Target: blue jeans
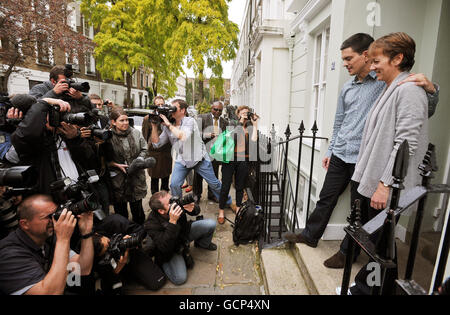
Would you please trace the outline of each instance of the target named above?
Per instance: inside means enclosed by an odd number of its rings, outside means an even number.
[[[194,167],[194,171],[202,177],[208,184],[216,198],[219,200],[222,185],[215,175],[212,164],[209,160],[204,159]],[[172,173],[170,188],[171,188],[171,194],[174,196],[182,197],[182,191],[181,187],[191,169],[187,168],[180,163],[176,161]],[[228,196],[227,205],[229,205],[233,202],[231,196]]]
[[[192,223],[191,228],[189,235],[189,241],[195,241],[196,244],[201,247],[208,247],[211,242],[216,226],[216,220],[206,219],[204,220],[196,221]],[[185,283],[187,279],[187,270],[185,262],[183,256],[180,254],[174,254],[170,260],[162,265],[163,270],[169,280],[176,285],[181,285]]]

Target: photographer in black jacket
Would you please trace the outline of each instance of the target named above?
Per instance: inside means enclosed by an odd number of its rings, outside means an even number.
[[[107,295],[116,295],[122,293],[122,280],[126,274],[150,290],[158,290],[165,284],[166,278],[163,272],[153,261],[151,257],[151,244],[137,248],[133,244],[133,248],[128,247],[125,251],[120,253],[120,259],[116,260],[110,253],[113,240],[119,238],[125,240],[138,240],[140,244],[147,234],[141,225],[132,222],[119,214],[114,214],[107,217],[99,224],[95,227],[96,233],[93,238],[95,255],[94,262],[94,270],[99,274],[103,293]],[[147,238],[144,242],[151,243],[151,239]]]
[[[38,192],[46,194],[50,194],[50,184],[59,179],[68,177],[77,182],[80,173],[87,170],[81,169],[79,161],[89,161],[96,158],[96,154],[92,149],[80,136],[80,132],[76,126],[68,123],[62,122],[60,127],[56,128],[50,126],[48,122],[48,114],[50,105],[59,105],[61,113],[69,112],[71,108],[67,102],[57,99],[45,98],[32,105],[28,112],[18,126],[15,132],[12,134],[11,139],[13,145],[18,154],[22,164],[35,166],[39,173],[38,186]]]
[[[168,279],[176,285],[180,285],[186,282],[187,278],[187,269],[193,268],[194,262],[192,257],[189,252],[189,243],[194,240],[194,246],[213,251],[218,247],[211,242],[216,226],[215,220],[198,220],[194,222],[188,221],[186,213],[192,216],[197,216],[201,209],[193,202],[183,206],[184,210],[175,202],[171,202],[172,195],[166,191],[161,191],[152,195],[149,202],[151,210],[147,220],[144,225],[147,233],[152,239],[155,245],[155,262],[162,267]]]
[[[30,90],[29,94],[37,99],[47,98],[62,99],[70,103],[72,113],[76,113],[88,111],[94,109],[88,96],[77,90],[69,86],[68,81],[73,74],[73,71],[70,65],[66,65],[66,67],[60,66],[56,66],[51,69],[49,76],[49,81],[36,85]]]

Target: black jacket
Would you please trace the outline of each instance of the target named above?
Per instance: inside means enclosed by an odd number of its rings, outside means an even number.
[[[56,140],[53,134],[46,129],[47,116],[49,104],[41,100],[32,106],[11,137],[11,141],[15,148],[19,156],[22,165],[33,165],[39,171],[38,188],[39,193],[50,194],[50,184],[57,180],[59,171],[58,165],[54,162],[58,160]],[[74,139],[64,139],[67,145],[72,157],[80,173],[87,170],[81,164],[89,169],[89,162],[96,158],[96,153],[90,145],[85,142],[82,138],[78,137]]]
[[[192,221],[188,221],[185,212],[181,215],[176,224],[169,223],[168,219],[164,217],[156,211],[152,210],[149,215],[147,221],[145,222],[144,227],[147,233],[152,239],[155,245],[155,259],[157,264],[159,265],[170,260],[174,254],[179,253],[185,248],[189,246],[189,237]],[[188,215],[195,216],[200,213],[200,207],[195,207],[192,213]]]
[[[62,99],[70,103],[71,107],[71,113],[77,113],[81,112],[90,111],[94,108],[88,96],[84,95],[81,99],[77,100],[76,99],[68,98],[63,95],[56,94],[53,90],[54,87],[50,80],[43,83],[36,85],[30,90],[29,95],[33,96],[37,99],[47,98]]]

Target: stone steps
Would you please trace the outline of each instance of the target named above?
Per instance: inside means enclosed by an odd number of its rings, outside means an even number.
[[[336,241],[320,241],[318,248],[312,248],[302,244],[298,244],[270,249],[263,249],[261,256],[261,262],[266,294],[273,295],[281,295],[285,294],[294,295],[336,295],[336,287],[341,286],[343,268],[338,270],[326,268],[323,264],[324,261],[338,251],[340,242]],[[362,254],[352,268],[352,279],[368,259],[366,255]]]
[[[310,294],[296,261],[290,249],[282,248],[278,248],[274,249],[264,249],[261,254],[261,265],[265,286],[265,293],[269,295],[308,295]]]

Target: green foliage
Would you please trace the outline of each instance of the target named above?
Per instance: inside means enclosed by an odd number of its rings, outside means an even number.
[[[203,70],[207,67],[211,69],[213,74],[211,80],[217,83],[216,94],[222,90],[220,82],[223,71],[222,62],[232,60],[236,55],[239,29],[236,24],[228,20],[228,3],[232,0],[114,0],[81,0],[81,8],[82,12],[98,31],[95,36],[94,40],[97,45],[95,51],[97,70],[106,78],[121,79],[124,72],[133,73],[142,65],[153,70],[154,77],[152,86],[153,94],[163,94],[169,97],[173,97],[176,90],[176,78],[183,72],[182,67],[186,59],[188,68],[192,68],[201,81]]]
[[[211,107],[207,101],[205,100],[204,100],[201,102],[196,104],[195,108],[197,109],[198,113],[198,114],[202,114],[211,112]]]

